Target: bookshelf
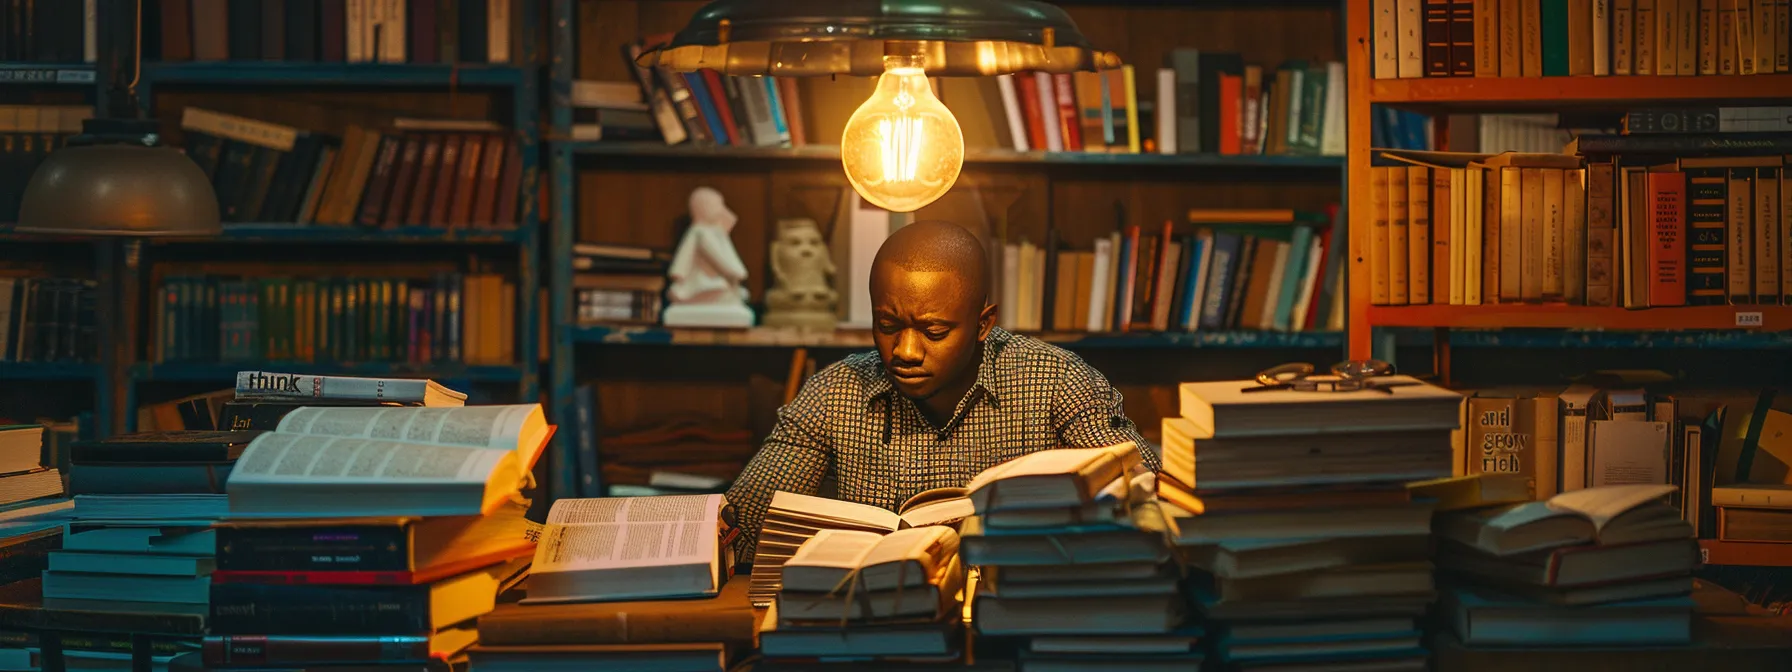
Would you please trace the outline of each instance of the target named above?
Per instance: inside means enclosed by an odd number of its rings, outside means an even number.
[[[1449,382],[1449,349],[1467,344],[1488,347],[1673,347],[1743,349],[1779,349],[1787,340],[1782,332],[1792,331],[1792,307],[1737,305],[1634,309],[1551,304],[1423,305],[1370,305],[1368,251],[1372,208],[1367,198],[1349,199],[1349,300],[1346,349],[1353,359],[1385,354],[1375,330],[1387,328],[1434,329],[1437,372]],[[1372,0],[1347,0],[1345,22],[1351,54],[1346,67],[1351,90],[1367,92],[1347,100],[1347,179],[1357,184],[1369,184],[1371,105],[1383,105],[1432,113],[1468,113],[1534,111],[1620,112],[1646,106],[1783,104],[1792,97],[1792,75],[1610,76],[1373,78]],[[1553,330],[1550,334],[1528,333],[1505,336],[1496,331],[1465,338],[1449,333],[1454,329],[1512,329]],[[1437,132],[1441,147],[1448,130],[1440,116]]]
[[[73,237],[18,234],[0,221],[0,245],[15,254],[42,255],[37,250],[78,246],[93,257],[91,277],[112,290],[141,298],[164,261],[265,260],[288,249],[313,250],[315,255],[332,256],[348,249],[393,250],[426,246],[439,256],[490,259],[505,267],[515,283],[515,362],[500,364],[373,362],[352,361],[321,363],[283,361],[146,362],[143,342],[154,306],[133,299],[119,324],[100,331],[101,362],[0,362],[0,379],[91,382],[96,435],[107,435],[134,429],[138,400],[155,400],[141,389],[147,385],[229,385],[238,370],[255,369],[363,376],[427,376],[463,389],[473,385],[510,390],[501,395],[527,401],[538,396],[541,331],[541,228],[538,224],[540,62],[534,31],[521,31],[521,57],[515,65],[247,61],[143,62],[136,95],[143,112],[170,127],[178,126],[178,109],[195,95],[329,95],[336,92],[394,96],[467,93],[490,96],[489,113],[515,132],[522,166],[519,224],[515,229],[446,229],[412,225],[378,229],[278,222],[226,223],[220,235],[206,238],[141,241],[92,241]],[[66,101],[74,94],[97,110],[106,109],[99,67],[92,63],[0,63],[0,103]],[[523,2],[523,20],[531,26],[541,21],[536,2]],[[182,99],[158,108],[158,102],[171,95]]]
[[[673,399],[732,398],[736,389],[717,394],[714,380],[692,381],[709,362],[729,371],[788,356],[776,349],[868,350],[873,346],[867,331],[805,332],[771,328],[719,330],[577,324],[574,318],[572,248],[577,241],[675,246],[672,224],[691,188],[713,178],[741,219],[733,238],[747,265],[755,305],[770,277],[764,261],[768,230],[778,215],[782,195],[808,187],[844,188],[836,126],[806,122],[809,144],[793,147],[668,146],[657,141],[571,141],[571,91],[574,78],[631,81],[618,56],[624,41],[678,29],[700,3],[550,0],[549,131],[545,133],[550,303],[549,392],[558,423],[580,416],[574,393],[582,381],[616,363],[639,367],[644,358],[672,357],[683,367],[668,385],[692,385]],[[1006,239],[1042,240],[1047,229],[1057,229],[1072,249],[1087,249],[1093,236],[1115,229],[1114,202],[1124,202],[1132,224],[1158,227],[1167,216],[1179,222],[1190,207],[1294,207],[1312,211],[1339,200],[1346,162],[1342,156],[1032,152],[969,147],[958,189],[1017,195],[1002,225]],[[1340,60],[1343,54],[1338,0],[1168,2],[1164,0],[1058,0],[1093,43],[1119,49],[1123,61],[1137,66],[1142,102],[1156,86],[1151,77],[1173,47],[1243,53],[1247,62],[1271,69],[1288,60]],[[1218,370],[1197,361],[1256,367],[1256,362],[1331,359],[1344,346],[1342,332],[1198,331],[1185,333],[1052,333],[1035,335],[1088,356],[1131,358],[1114,366],[1116,384],[1144,370],[1160,377],[1176,375],[1175,368]],[[576,492],[570,431],[562,431],[547,462],[555,466],[550,492]],[[658,400],[624,391],[629,407],[653,406]],[[1135,420],[1155,426],[1155,416]],[[1154,357],[1174,364],[1153,366]]]

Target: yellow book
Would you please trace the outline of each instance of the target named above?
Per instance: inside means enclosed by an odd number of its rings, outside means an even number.
[[[1409,483],[1406,487],[1415,499],[1436,499],[1435,511],[1459,510],[1530,501],[1532,497],[1533,482],[1531,477],[1523,474],[1509,473],[1481,473],[1471,475],[1459,476]]]
[[[1141,151],[1141,144],[1138,114],[1138,100],[1135,79],[1135,71],[1133,65],[1123,65],[1122,67],[1125,95],[1128,104],[1126,108],[1129,151],[1136,154]]]

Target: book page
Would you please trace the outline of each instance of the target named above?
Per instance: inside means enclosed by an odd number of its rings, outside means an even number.
[[[828,518],[892,530],[898,529],[901,521],[897,514],[874,506],[799,494],[781,490],[775,492],[770,505],[772,509],[808,514],[812,517]]]
[[[232,470],[230,484],[242,482],[369,483],[394,481],[486,483],[496,467],[514,459],[513,453],[461,447],[396,442],[347,437],[321,437],[269,432],[255,439],[244,451]]]
[[[942,557],[956,552],[959,544],[958,533],[947,527],[934,526],[902,530],[881,538],[860,562],[866,567],[887,563],[894,563],[909,560],[921,560],[932,557]]]
[[[1592,521],[1597,529],[1602,529],[1605,524],[1627,511],[1675,492],[1678,488],[1674,485],[1658,484],[1618,485],[1589,488],[1557,495],[1546,501],[1547,508],[1555,511],[1577,513]]]
[[[885,536],[870,532],[842,530],[824,530],[805,542],[785,564],[786,567],[803,565],[852,569],[859,567],[866,556]]]
[[[538,404],[453,407],[303,407],[285,415],[277,429],[284,433],[366,438],[383,440],[504,450],[516,450],[521,441],[525,425]]]
[[[698,495],[565,499],[556,501],[549,512],[545,530],[537,550],[532,572],[597,570],[630,567],[685,565],[709,565],[718,561],[718,514],[725,500],[722,494]]]
[[[1080,473],[1084,466],[1107,455],[1110,451],[1109,446],[1100,448],[1060,449],[1035,452],[997,465],[981,472],[966,485],[967,490],[976,491],[998,480],[1023,476],[1046,475],[1074,475]]]

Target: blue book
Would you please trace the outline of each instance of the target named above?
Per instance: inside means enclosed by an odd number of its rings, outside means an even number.
[[[727,128],[723,126],[717,103],[711,96],[706,82],[701,73],[681,73],[685,79],[702,117],[708,126],[716,144],[724,146],[729,145]]]
[[[770,116],[775,126],[780,146],[790,147],[792,143],[792,137],[786,121],[787,119],[779,93],[776,79],[771,77],[759,77],[759,81],[763,82],[771,111]]]
[[[1122,235],[1120,239],[1120,247],[1117,259],[1113,297],[1113,322],[1109,326],[1112,331],[1123,331],[1130,320],[1130,305],[1136,277],[1136,268],[1133,261],[1136,254],[1137,236]]]
[[[1306,278],[1306,268],[1310,261],[1313,230],[1306,226],[1293,226],[1289,253],[1278,294],[1273,321],[1274,329],[1285,331],[1290,330],[1292,311]]]
[[[1563,645],[1590,646],[1687,644],[1691,642],[1694,603],[1689,595],[1574,607],[1558,606],[1522,599],[1479,588],[1457,587],[1446,591],[1441,609],[1464,645]]]
[[[1242,236],[1236,233],[1216,232],[1213,236],[1213,252],[1207,278],[1205,295],[1202,299],[1199,325],[1201,329],[1221,330],[1225,328],[1231,290],[1243,240]]]
[[[1170,324],[1170,330],[1191,330],[1197,321],[1201,295],[1204,288],[1201,281],[1204,277],[1205,265],[1204,253],[1211,247],[1212,235],[1210,231],[1203,231],[1197,235],[1188,237],[1184,241],[1183,254],[1186,261],[1183,275],[1179,280],[1181,286],[1176,292],[1181,301],[1175,308],[1175,313]]]

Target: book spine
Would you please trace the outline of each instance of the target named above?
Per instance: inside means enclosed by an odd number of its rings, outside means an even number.
[[[212,633],[220,635],[279,633],[292,635],[311,634],[355,634],[373,632],[428,632],[433,629],[428,586],[366,587],[329,587],[310,585],[297,586],[235,583],[219,583],[211,585],[210,606]]]
[[[1684,174],[1677,172],[1654,172],[1649,174],[1650,200],[1649,217],[1653,231],[1649,259],[1650,267],[1649,306],[1676,306],[1685,304],[1688,292],[1686,268],[1687,257],[1686,240],[1685,191]]]
[[[208,666],[229,667],[252,667],[292,665],[355,665],[424,662],[430,658],[430,637],[425,635],[385,636],[355,635],[351,636],[228,635],[207,636],[203,643],[203,659]]]
[[[1476,75],[1476,53],[1477,55],[1475,0],[1452,0],[1450,10],[1450,33],[1451,75],[1456,76],[1471,77]],[[1343,82],[1334,82],[1334,85],[1343,86]]]
[[[243,371],[237,375],[236,395],[240,399],[252,399],[256,397],[283,397],[352,400],[387,401],[405,403],[422,403],[429,382],[420,380],[338,377],[334,376],[312,376],[252,371]],[[350,319],[355,311],[351,306]]]
[[[1754,288],[1751,273],[1753,230],[1751,226],[1753,208],[1752,169],[1738,168],[1729,170],[1729,179],[1726,186],[1726,216],[1725,225],[1727,245],[1726,253],[1729,302],[1735,304],[1748,304]]]

